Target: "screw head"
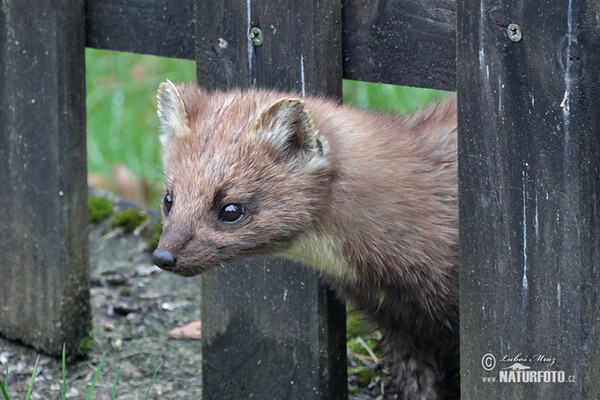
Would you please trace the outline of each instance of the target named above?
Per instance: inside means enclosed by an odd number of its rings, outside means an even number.
[[[521,29],[517,24],[513,23],[512,23],[508,25],[507,30],[507,34],[510,40],[514,42],[519,42],[522,38],[522,33]]]
[[[254,46],[259,46],[261,45],[263,41],[263,37],[262,32],[258,27],[252,27],[249,32],[249,36]]]

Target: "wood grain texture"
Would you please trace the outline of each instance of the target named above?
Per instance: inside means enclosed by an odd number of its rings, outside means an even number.
[[[86,47],[132,52],[187,59],[194,59],[194,5],[193,0],[180,0],[176,1],[162,0],[92,0],[86,2]]]
[[[203,382],[203,394],[204,398],[311,399],[344,399],[348,396],[345,366],[345,311],[326,289],[317,284],[315,276],[300,266],[281,260],[255,258],[251,260],[227,265],[225,269],[207,272],[202,278],[201,296],[202,300]]]
[[[344,5],[343,30],[343,50],[344,78],[347,79],[449,90],[455,90],[456,74],[455,54],[456,50],[456,0],[345,0]]]
[[[340,96],[342,79],[341,60],[341,5],[334,9],[319,2],[296,2],[282,3],[262,1],[251,2],[250,17],[246,6],[240,6],[239,2],[231,0],[197,4],[199,11],[196,34],[198,39],[197,58],[198,83],[202,86],[223,89],[238,87],[263,87],[321,95]],[[250,27],[260,27],[263,37],[263,45],[254,47],[248,37]]]
[[[5,0],[0,9],[0,48],[2,63],[0,78],[0,184],[4,188],[0,193],[0,251],[4,259],[0,267],[0,332],[6,337],[20,340],[50,354],[60,354],[64,343],[69,354],[80,352],[91,327],[88,256],[87,217],[84,52],[84,6],[81,0],[65,1],[56,4],[40,0],[29,2]]]
[[[202,277],[203,369],[203,398],[347,399],[345,316],[344,305],[334,299],[332,293],[319,283],[314,271],[288,261],[257,258],[205,273]],[[231,0],[208,2],[198,1],[197,6],[197,77],[199,85],[213,89],[264,87],[309,94],[320,94],[340,99],[342,83],[341,52],[341,3],[336,0],[308,0],[295,2],[249,1],[245,4]],[[251,27],[261,28],[263,35],[262,46],[253,46],[248,36]]]
[[[456,73],[455,58],[455,36],[456,0],[372,0],[366,1],[344,0],[342,18],[343,36],[343,77],[348,79],[450,90],[455,90]],[[193,17],[194,2],[190,0],[171,2],[164,0],[88,0],[86,4],[86,46],[92,47],[189,59],[195,59],[194,39],[196,32],[204,38],[214,37],[214,32],[221,32],[224,40],[221,45],[229,44],[227,36],[235,42],[242,39],[232,33],[247,26],[246,4],[241,2],[231,3],[232,8],[221,11],[223,18],[240,18],[241,26],[227,28],[231,32],[223,32],[218,19],[211,21],[201,18],[201,25],[196,29]],[[204,45],[205,53],[198,59],[206,70],[224,68],[230,83],[241,68],[250,68],[245,64],[232,64],[233,60],[225,61],[223,48],[207,41]],[[275,38],[281,35],[302,36],[311,33],[303,26],[297,31],[288,30],[285,25],[279,25],[278,29],[263,25],[265,37]],[[286,3],[288,21],[303,21],[308,12],[299,8],[297,2]],[[212,2],[204,1],[197,3],[200,15],[212,15],[217,5]],[[212,65],[215,56],[212,52],[221,53],[222,65]],[[257,8],[254,17],[257,23],[261,13],[269,11],[267,6],[263,10]],[[288,78],[298,79],[296,68],[288,72]],[[264,59],[278,58],[278,54],[263,54]],[[314,29],[319,30],[320,24],[309,23]],[[257,49],[257,54],[262,54],[265,50]],[[283,67],[279,67],[279,74],[284,73]],[[252,74],[252,79],[261,78]],[[312,49],[302,49],[306,53]]]
[[[599,93],[600,63],[598,19],[600,7],[582,2],[537,0],[526,2],[468,0],[460,3],[458,10],[458,62],[461,297],[461,363],[462,397],[466,399],[542,398],[547,399],[588,399],[600,397],[599,361],[600,357],[600,310],[598,300],[600,247],[597,204],[600,193],[600,100]],[[520,355],[525,358],[521,363],[535,371],[563,371],[576,382],[521,384],[484,383],[482,377],[499,377],[499,372],[515,363],[501,359]],[[522,28],[523,39],[515,44],[507,36],[507,25],[514,22]],[[488,352],[499,361],[492,371],[483,370],[482,359]],[[554,358],[554,365],[534,360],[536,354]]]

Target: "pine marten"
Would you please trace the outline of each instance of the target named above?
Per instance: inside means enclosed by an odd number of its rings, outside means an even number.
[[[354,109],[323,98],[309,97],[302,100],[286,94],[262,90],[209,92],[197,87],[177,86],[167,80],[158,89],[158,113],[161,124],[166,195],[163,202],[164,228],[153,260],[159,267],[184,276],[196,275],[236,258],[261,254],[283,256],[312,265],[341,298],[350,302],[380,328],[392,374],[392,388],[400,399],[448,399],[457,397],[458,351],[458,247],[456,102],[452,98],[423,111],[402,117]]]

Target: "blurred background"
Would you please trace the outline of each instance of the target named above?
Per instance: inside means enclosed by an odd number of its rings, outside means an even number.
[[[190,61],[102,50],[86,49],[87,124],[88,182],[93,186],[110,190],[125,198],[157,209],[163,196],[162,171],[158,133],[158,119],[156,115],[156,90],[161,81],[169,79],[175,82],[191,83],[195,81],[195,63]],[[345,80],[343,90],[343,102],[354,106],[399,114],[407,113],[452,94],[448,92]]]

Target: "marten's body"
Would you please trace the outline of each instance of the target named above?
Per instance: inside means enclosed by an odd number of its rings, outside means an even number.
[[[456,107],[452,99],[424,111],[402,118],[352,109],[318,98],[290,99],[277,92],[254,91],[210,94],[194,87],[176,87],[169,82],[159,89],[159,115],[162,123],[166,185],[164,232],[155,255],[157,265],[182,275],[195,275],[234,258],[255,254],[281,255],[312,265],[342,298],[350,301],[381,329],[394,380],[394,388],[402,399],[442,399],[456,396],[454,382],[458,369],[458,325]]]

